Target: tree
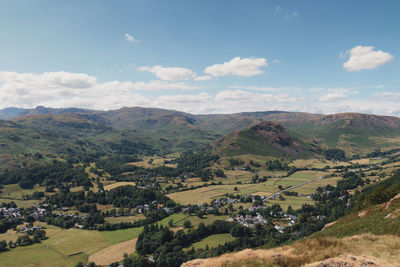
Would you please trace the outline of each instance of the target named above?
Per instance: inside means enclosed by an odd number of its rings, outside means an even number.
[[[3,241],[0,241],[0,251],[4,251],[7,250],[7,242],[5,240],[1,240]]]
[[[75,266],[76,267],[84,267],[84,264],[82,262],[78,262]]]
[[[168,224],[171,228],[173,225],[173,219],[171,219],[168,221]]]
[[[189,220],[185,220],[183,224],[184,228],[189,229],[187,228],[191,228],[192,225],[190,221]]]
[[[196,216],[201,219],[201,217],[202,219],[204,215],[204,211],[200,210],[199,210],[197,211],[196,212]]]

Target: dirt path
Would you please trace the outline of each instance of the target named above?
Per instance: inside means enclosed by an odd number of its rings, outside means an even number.
[[[137,240],[137,238],[135,239],[130,240],[110,246],[99,251],[94,254],[89,256],[88,262],[94,262],[98,265],[108,265],[114,262],[117,262],[122,260],[125,253],[129,254],[134,253]]]

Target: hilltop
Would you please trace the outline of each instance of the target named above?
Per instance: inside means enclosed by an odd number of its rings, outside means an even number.
[[[251,154],[275,157],[290,158],[308,157],[315,153],[318,149],[316,146],[313,146],[298,138],[296,133],[286,128],[281,123],[266,121],[241,131],[236,131],[221,138],[216,144],[217,150],[220,154],[230,156],[245,154]]]

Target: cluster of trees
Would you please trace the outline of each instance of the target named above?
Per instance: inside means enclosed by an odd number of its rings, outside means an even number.
[[[266,162],[266,166],[268,170],[273,171],[285,171],[290,169],[288,165],[283,163],[279,160],[269,160]]]
[[[252,182],[255,183],[259,183],[266,182],[268,178],[267,176],[260,177],[258,174],[254,175],[252,178]]]
[[[229,160],[229,164],[230,168],[233,168],[238,166],[242,166],[244,163],[244,161],[239,158],[235,159],[231,157]]]
[[[89,191],[86,195],[84,191],[70,192],[59,192],[46,198],[46,202],[52,205],[52,206],[57,205],[57,207],[70,207],[74,206],[79,210],[84,205],[97,203],[105,205],[109,205],[111,204],[116,207],[131,208],[150,203],[154,201],[160,204],[164,204],[170,199],[159,192],[155,190],[136,187],[138,186],[125,185],[127,186],[121,186],[108,191],[101,191],[97,192]]]
[[[71,164],[65,163],[56,160],[50,163],[35,165],[24,168],[11,169],[7,169],[0,173],[0,184],[14,184],[19,183],[20,187],[25,188],[23,189],[33,188],[35,184],[39,184],[49,186],[53,185],[58,186],[64,183],[70,183],[75,186],[83,186],[86,188],[93,186],[84,168],[75,167]]]
[[[224,221],[219,221],[219,220],[207,226],[203,223],[199,224],[198,228],[192,230],[186,233],[182,230],[177,231],[175,234],[166,227],[155,225],[145,226],[143,232],[139,235],[136,247],[139,257],[134,259],[131,266],[179,266],[185,261],[189,259],[188,254],[181,249],[187,247],[191,244],[213,234],[224,233],[229,233],[234,224]],[[146,260],[145,255],[152,254],[154,258],[154,263]]]
[[[366,186],[357,197],[356,208],[361,209],[369,206],[383,203],[388,201],[400,192],[400,171],[398,171],[387,179],[373,185]]]
[[[7,240],[1,240],[0,243],[0,252],[20,246],[27,246],[36,243],[40,243],[40,241],[46,239],[46,234],[45,230],[41,229],[37,229],[33,231],[28,231],[26,235],[20,236],[19,236],[15,242],[14,242],[10,240],[7,244]]]
[[[327,149],[324,153],[326,159],[328,160],[345,161],[346,159],[345,152],[343,150],[334,148],[336,149]]]

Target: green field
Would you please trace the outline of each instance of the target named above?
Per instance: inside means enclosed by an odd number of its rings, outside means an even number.
[[[30,267],[41,266],[47,267],[54,266],[73,266],[80,261],[84,261],[86,255],[90,255],[100,250],[121,242],[137,238],[142,228],[136,228],[113,231],[106,231],[102,232],[76,229],[63,229],[53,226],[45,225],[48,238],[40,243],[25,247],[18,247],[9,251],[0,254],[0,266],[14,267],[25,266],[32,266]],[[0,235],[0,240],[6,239],[10,237],[10,233]],[[67,255],[82,252],[80,255],[71,257]]]
[[[282,209],[287,210],[288,206],[290,206],[294,209],[299,209],[304,204],[314,204],[314,201],[311,199],[306,197],[288,196],[284,195],[285,200],[270,200],[268,204],[269,205],[275,204],[279,204],[282,208]]]
[[[100,232],[101,234],[107,242],[111,244],[115,244],[130,240],[138,237],[141,232],[143,229],[143,227],[138,227],[136,228],[132,228],[119,230],[111,231],[104,231]]]
[[[129,216],[112,217],[108,217],[107,216],[106,221],[113,224],[115,223],[126,222],[132,222],[137,221],[143,219],[145,219],[145,216],[141,214],[137,214],[139,215]]]
[[[201,223],[204,223],[205,225],[212,224],[214,221],[219,220],[226,220],[227,218],[227,216],[219,216],[211,214],[207,214],[202,218],[201,219],[196,216],[189,216],[177,222],[177,223],[173,225],[177,227],[182,227],[184,223],[184,221],[188,220],[191,222],[192,226],[197,226]]]
[[[45,187],[43,186],[36,186],[32,189],[25,189],[21,188],[18,184],[12,184],[10,185],[5,185],[3,189],[1,189],[0,197],[3,198],[9,198],[18,200],[22,200],[23,199],[23,195],[31,195],[33,192],[38,191],[43,192],[45,191]]]
[[[200,249],[205,249],[206,245],[208,245],[210,249],[211,248],[219,246],[217,245],[222,245],[226,243],[227,242],[233,241],[235,239],[231,234],[227,233],[223,234],[217,234],[209,236],[198,242],[192,244],[192,246],[190,248],[193,247],[195,250]]]

